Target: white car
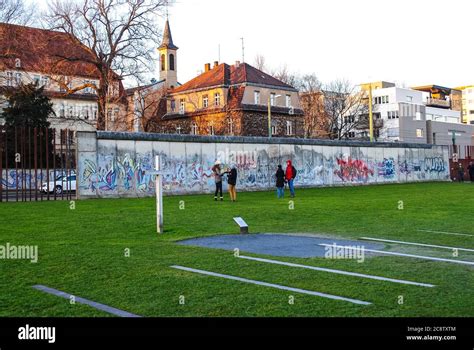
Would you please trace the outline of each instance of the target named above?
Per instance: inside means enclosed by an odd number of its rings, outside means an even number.
[[[76,174],[72,174],[68,176],[61,176],[57,177],[55,181],[49,181],[49,189],[48,187],[48,183],[43,183],[40,191],[44,193],[48,193],[48,189],[50,193],[62,194],[63,192],[72,191],[76,191]]]

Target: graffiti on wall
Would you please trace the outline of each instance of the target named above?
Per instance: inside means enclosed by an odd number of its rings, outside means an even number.
[[[9,190],[14,189],[39,189],[42,183],[46,182],[48,178],[47,171],[44,169],[38,169],[35,176],[35,169],[27,169],[21,170],[11,169],[7,171],[5,170],[2,171],[2,174],[0,184],[4,189],[8,188]],[[56,169],[56,171],[52,170],[49,171],[49,180],[51,181],[55,178],[66,175],[66,171],[64,170]]]
[[[424,160],[425,167],[424,168],[425,172],[432,173],[441,173],[446,172],[446,167],[445,162],[442,157],[426,157]]]
[[[369,167],[365,161],[358,159],[353,159],[348,156],[347,160],[338,158],[336,158],[337,167],[334,171],[334,174],[340,178],[344,182],[358,182],[367,183],[370,177],[374,176],[374,171],[371,169]]]
[[[378,173],[379,177],[382,177],[386,179],[391,179],[395,178],[396,173],[395,168],[395,162],[394,158],[385,158],[380,162],[378,164]]]
[[[245,145],[237,144],[229,146],[230,150],[217,152],[215,148],[198,144],[173,152],[173,147],[162,145],[156,148],[171,150],[165,153],[137,153],[134,148],[122,153],[110,153],[116,147],[109,145],[101,150],[99,140],[99,153],[79,158],[79,191],[86,196],[105,194],[112,196],[145,196],[154,194],[154,176],[149,173],[153,170],[154,155],[160,155],[162,159],[163,182],[165,193],[211,193],[214,188],[214,177],[211,169],[216,160],[221,160],[223,170],[234,165],[238,168],[238,189],[243,190],[270,189],[275,186],[275,173],[278,165],[282,164],[285,170],[286,159],[291,159],[298,171],[296,186],[325,186],[339,184],[367,184],[379,182],[400,182],[416,180],[449,179],[447,161],[448,157],[447,152],[424,150],[422,158],[411,156],[407,159],[405,148],[391,149],[389,155],[378,149],[370,156],[357,149],[345,154],[335,152],[332,146],[306,147],[302,150],[299,146],[280,148],[274,145],[258,145],[254,148],[246,146],[251,151],[241,152]]]

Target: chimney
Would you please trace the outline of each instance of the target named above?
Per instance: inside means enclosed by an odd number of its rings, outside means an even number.
[[[204,71],[207,72],[211,70],[211,64],[210,63],[206,63],[205,66],[205,67]]]
[[[240,65],[240,61],[236,61],[235,63],[235,67],[238,68]]]
[[[219,62],[218,61],[214,61],[214,68],[218,66],[219,64]]]

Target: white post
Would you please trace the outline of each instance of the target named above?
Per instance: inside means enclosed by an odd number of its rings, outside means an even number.
[[[157,172],[155,180],[156,190],[156,202],[157,224],[157,233],[162,235],[163,231],[163,218],[162,189],[162,178],[161,173],[159,173],[161,170],[161,166],[160,157],[156,155],[155,162],[155,169],[158,173]]]

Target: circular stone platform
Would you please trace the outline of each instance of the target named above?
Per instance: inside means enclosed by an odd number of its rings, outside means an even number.
[[[185,240],[176,243],[183,245],[228,250],[233,250],[237,248],[242,252],[285,257],[311,258],[312,257],[324,257],[326,252],[325,247],[318,244],[335,244],[339,246],[351,246],[364,247],[365,249],[380,250],[384,248],[384,244],[372,243],[368,243],[363,241],[345,240],[319,237],[304,235],[270,234],[249,234],[247,235],[222,235]]]

